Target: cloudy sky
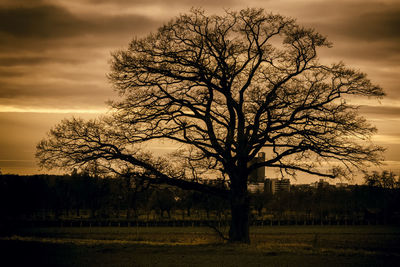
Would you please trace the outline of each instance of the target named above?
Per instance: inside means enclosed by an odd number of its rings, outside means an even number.
[[[400,173],[400,0],[338,0],[334,1],[312,0],[286,0],[282,1],[264,0],[148,0],[0,0],[0,168],[3,173],[31,174],[45,172],[38,169],[34,156],[35,146],[51,127],[63,118],[77,115],[86,118],[94,117],[108,109],[104,101],[114,98],[115,94],[106,78],[109,68],[110,52],[125,48],[133,37],[145,35],[181,13],[188,12],[191,7],[203,7],[209,14],[222,13],[226,9],[235,10],[248,7],[260,7],[272,12],[296,18],[300,24],[313,27],[332,41],[335,47],[320,52],[321,61],[327,63],[344,61],[347,65],[366,72],[371,80],[385,89],[387,97],[379,102],[372,99],[363,101],[361,111],[380,130],[373,140],[387,148],[385,169]]]

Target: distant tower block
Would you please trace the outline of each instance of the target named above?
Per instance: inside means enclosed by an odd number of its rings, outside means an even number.
[[[275,194],[278,192],[290,192],[290,180],[288,179],[278,179],[274,178],[276,179],[265,179],[264,188],[264,192],[266,192],[270,194]]]
[[[248,178],[249,183],[263,183],[265,179],[265,166],[263,166],[251,172]],[[253,165],[251,164],[265,162],[265,154],[264,152],[260,152],[257,157],[256,157],[251,161],[248,164],[248,166]]]

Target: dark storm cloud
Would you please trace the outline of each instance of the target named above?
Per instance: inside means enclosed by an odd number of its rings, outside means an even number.
[[[366,60],[393,61],[398,61],[397,55],[400,53],[400,1],[349,1],[340,0],[336,1],[321,1],[295,2],[290,6],[281,6],[283,14],[288,14],[298,19],[299,23],[313,27],[322,34],[327,36],[329,40],[333,41],[334,49],[328,53],[334,53],[338,52],[341,54],[334,54],[335,57],[342,58],[350,58]]]
[[[323,30],[335,35],[341,36],[353,40],[373,42],[389,40],[400,40],[400,7],[395,7],[395,9],[386,8],[372,12],[366,11],[355,14],[348,14],[344,13],[342,17],[336,21],[321,21],[315,24],[318,28],[322,28]]]
[[[146,0],[117,0],[113,1],[107,0],[85,0],[86,2],[96,4],[105,4],[103,3],[111,4],[109,3],[120,5],[127,5],[131,6],[140,5],[165,5],[172,6],[170,5],[177,6],[202,6],[200,7],[209,6],[223,6],[228,7],[237,3],[237,0],[167,0],[169,1],[163,0],[154,0],[150,1]]]
[[[0,77],[15,78],[19,78],[24,77],[25,73],[24,71],[18,71],[13,69],[7,68],[5,68],[0,64],[3,68],[0,68]],[[1,88],[1,80],[0,82],[0,90]],[[1,95],[1,91],[0,93]]]
[[[0,31],[16,37],[24,38],[29,37],[47,38],[50,37],[60,37],[78,35],[87,30],[91,25],[83,20],[77,18],[67,11],[59,7],[53,6],[39,6],[35,7],[11,7],[0,9]]]
[[[394,10],[386,10],[379,12],[373,12],[362,14],[358,19],[354,19],[354,23],[350,25],[349,30],[350,35],[361,40],[371,41],[375,41],[385,39],[393,39],[400,40],[400,8]]]
[[[98,48],[108,51],[127,45],[132,36],[143,34],[155,29],[161,23],[156,20],[142,15],[112,15],[96,14],[78,15],[67,9],[59,6],[38,4],[27,6],[0,6],[0,67],[23,66],[37,66],[54,63],[63,64],[77,64],[92,61],[97,57],[94,52]],[[32,68],[26,71],[35,72]],[[0,73],[0,79],[4,72]],[[105,56],[104,62],[108,61]],[[74,52],[64,52],[68,50]]]
[[[80,36],[86,34],[103,34],[107,35],[116,33],[127,32],[133,32],[137,31],[142,32],[154,28],[158,23],[147,17],[139,15],[110,16],[100,15],[89,16],[82,18],[61,7],[48,5],[41,5],[32,7],[4,7],[0,9],[0,32],[9,36],[19,38],[60,38],[76,36]]]
[[[25,56],[21,57],[15,56],[9,57],[11,56],[0,57],[0,66],[7,67],[21,66],[30,65],[34,65],[52,63],[74,64],[78,63],[80,61],[79,60],[71,58],[54,57],[37,55],[35,56]],[[0,70],[0,76],[2,76],[2,72]],[[11,69],[10,72],[12,71]]]
[[[108,70],[107,63],[107,52],[119,47],[122,42],[125,46],[128,42],[125,38],[131,38],[135,34],[148,31],[159,24],[152,19],[139,15],[126,15],[120,16],[95,14],[83,16],[79,16],[65,8],[49,5],[33,5],[20,7],[6,6],[0,7],[0,106],[23,108],[37,108],[80,109],[84,108],[93,109],[105,107],[104,102],[114,94],[106,80],[105,75]]]
[[[143,16],[139,15],[125,15],[123,16],[114,16],[92,17],[92,24],[94,25],[93,32],[101,34],[102,33],[115,34],[113,33],[122,34],[120,33],[140,34],[147,33],[161,25],[161,21],[160,21]]]

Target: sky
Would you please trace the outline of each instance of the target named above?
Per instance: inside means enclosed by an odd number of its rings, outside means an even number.
[[[400,0],[340,0],[334,1],[312,0],[249,0],[245,1],[237,0],[112,0],[0,0],[0,169],[2,173],[26,174],[47,173],[37,167],[34,156],[36,144],[44,137],[51,127],[64,118],[75,116],[93,118],[107,111],[106,101],[117,96],[106,76],[110,69],[111,52],[126,48],[132,38],[144,36],[180,14],[189,12],[192,7],[201,7],[209,14],[223,13],[225,9],[236,10],[249,7],[263,8],[268,11],[296,18],[299,24],[312,27],[333,42],[333,48],[320,51],[320,60],[325,63],[344,61],[346,65],[367,73],[372,82],[384,88],[387,95],[383,100],[367,99],[358,102],[361,106],[360,113],[378,128],[378,134],[372,139],[378,144],[387,148],[384,165],[380,169],[391,170],[400,175]],[[299,183],[311,180],[300,180]]]

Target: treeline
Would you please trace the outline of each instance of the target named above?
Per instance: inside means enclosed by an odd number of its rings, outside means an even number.
[[[400,224],[400,189],[397,188],[393,189],[364,185],[354,185],[352,186],[337,188],[333,186],[326,186],[317,188],[306,186],[291,186],[291,192],[281,192],[274,195],[263,194],[263,193],[254,194],[252,199],[253,207],[257,214],[256,218],[264,218],[266,213],[274,218],[283,218],[286,220],[298,222],[298,221],[310,224],[315,222],[327,224],[345,224],[349,223],[370,224]]]
[[[109,178],[105,177],[99,178],[84,174],[61,175],[36,175],[30,176],[8,175],[0,175],[0,219],[11,220],[42,220],[75,219],[128,219],[137,220],[174,219],[179,214],[179,219],[192,218],[211,218],[216,214],[220,217],[222,213],[229,208],[227,200],[210,195],[203,194],[193,191],[185,191],[175,188],[165,186],[151,187],[138,191],[132,184],[132,180],[125,178]]]
[[[185,191],[170,187],[150,187],[145,190],[137,191],[132,185],[131,181],[125,178],[99,178],[84,174],[76,174],[60,176],[50,175],[38,175],[30,176],[0,175],[0,220],[5,221],[43,221],[66,220],[104,220],[137,221],[192,220],[211,220],[226,221],[230,218],[229,201],[213,196],[190,191]],[[316,188],[305,186],[292,186],[290,192],[279,192],[273,195],[269,193],[260,192],[251,194],[252,221],[279,221],[284,220],[299,223],[315,222],[334,223],[352,221],[362,223],[385,224],[398,224],[400,220],[400,189],[396,186],[392,187],[382,186],[367,179],[366,185],[337,188],[330,186],[323,186]]]

